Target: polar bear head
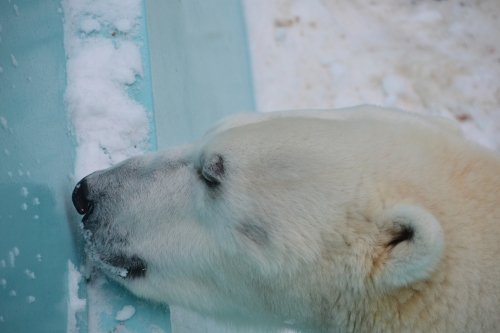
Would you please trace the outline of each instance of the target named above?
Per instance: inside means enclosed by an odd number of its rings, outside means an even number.
[[[74,188],[73,201],[83,217],[89,256],[103,271],[138,295],[161,302],[179,305],[223,319],[262,320],[279,325],[284,323],[307,327],[323,327],[343,324],[350,312],[380,296],[428,278],[438,269],[444,245],[442,228],[434,210],[434,198],[423,195],[422,188],[441,181],[436,166],[446,146],[443,142],[456,135],[455,130],[442,121],[371,107],[359,107],[354,109],[336,111],[257,114],[234,117],[221,123],[195,143],[164,152],[129,159],[114,167],[88,175]]]

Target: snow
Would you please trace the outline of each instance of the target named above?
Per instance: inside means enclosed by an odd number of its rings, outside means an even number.
[[[414,112],[442,115],[459,121],[467,136],[492,149],[500,150],[500,39],[497,33],[500,29],[500,2],[494,0],[476,1],[380,1],[344,0],[338,1],[244,0],[248,30],[258,111],[314,108],[319,109],[344,107],[364,103],[391,106]]]
[[[15,3],[13,6],[14,11],[16,16],[19,16],[20,15],[19,8]]]
[[[122,309],[118,311],[115,317],[116,320],[119,321],[126,321],[132,317],[135,313],[135,308],[131,305],[125,305]]]
[[[0,124],[4,130],[7,130],[8,128],[8,123],[6,118],[1,116],[0,117]]]
[[[128,90],[143,74],[140,46],[134,39],[137,33],[133,28],[137,26],[136,22],[141,16],[141,0],[114,0],[105,2],[65,0],[63,4],[65,22],[64,26],[65,48],[67,55],[67,79],[66,102],[71,118],[77,143],[75,174],[76,180],[98,169],[103,169],[134,155],[140,154],[148,148],[150,131],[148,118],[145,108],[129,96]],[[108,33],[116,28],[120,30],[122,34]]]
[[[88,18],[82,19],[80,25],[80,30],[85,33],[88,34],[94,32],[98,32],[101,28],[100,22],[95,19],[87,17]]]
[[[98,276],[96,280],[91,284],[87,284],[87,297],[89,301],[88,312],[88,329],[89,333],[105,332],[101,327],[100,319],[103,315],[110,316],[112,312],[112,304],[105,299],[106,295],[102,286],[107,283],[105,279],[101,276]]]
[[[8,258],[9,266],[13,268],[15,267],[16,263],[16,257],[20,255],[20,252],[18,248],[17,247],[13,247],[8,253]]]
[[[82,276],[74,264],[68,259],[68,306],[67,333],[78,333],[77,324],[77,313],[84,311],[87,305],[86,300],[79,297],[79,286],[82,281]]]
[[[10,55],[11,59],[11,62],[14,67],[18,67],[18,62],[16,58],[13,54]]]
[[[23,186],[20,191],[22,196],[25,197],[27,197],[29,193],[28,189],[27,188]]]
[[[34,279],[32,280],[36,279],[36,276],[34,272],[28,269],[26,269],[25,272],[26,276],[30,279]]]
[[[130,32],[133,27],[133,22],[127,19],[120,19],[114,22],[114,24],[115,28],[119,31],[123,33],[127,33]]]

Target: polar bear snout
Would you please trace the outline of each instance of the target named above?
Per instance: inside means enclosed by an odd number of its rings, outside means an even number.
[[[128,231],[124,225],[116,222],[116,218],[124,208],[122,195],[126,188],[117,181],[116,173],[111,169],[96,172],[85,177],[77,183],[72,193],[73,204],[78,213],[83,215],[81,223],[88,258],[92,265],[99,268],[113,277],[130,280],[146,277],[148,263],[131,248],[131,242]],[[124,166],[131,164],[127,162]]]
[[[97,224],[95,220],[90,218],[93,213],[95,205],[94,201],[91,197],[91,186],[88,181],[89,175],[78,182],[75,187],[72,194],[72,198],[73,204],[75,208],[80,215],[84,215],[82,222],[84,229],[93,231],[97,228]]]
[[[72,199],[74,206],[79,214],[83,215],[89,213],[92,208],[92,203],[88,196],[89,192],[87,179],[83,178],[80,182],[77,183],[73,191],[72,195]]]
[[[90,230],[95,231],[97,225],[94,220],[92,220],[88,217],[93,213],[94,207],[94,201],[90,197],[90,191],[88,179],[89,175],[78,182],[75,187],[72,194],[72,198],[73,204],[75,208],[80,215],[84,215],[82,222],[83,226],[86,230]]]

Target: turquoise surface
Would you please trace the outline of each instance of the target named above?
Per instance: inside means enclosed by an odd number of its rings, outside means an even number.
[[[189,142],[199,137],[216,121],[232,113],[255,110],[250,63],[244,14],[241,2],[232,0],[217,0],[165,1],[147,0],[148,30],[150,41],[151,62],[154,104],[158,145],[160,149],[174,145]]]
[[[73,169],[73,149],[72,138],[68,135],[67,117],[63,102],[65,83],[65,56],[63,44],[62,15],[59,9],[60,1],[0,1],[1,44],[0,48],[0,158],[0,332],[67,332],[67,274],[68,260],[76,261],[72,231],[66,217],[67,195],[71,186],[69,176]]]

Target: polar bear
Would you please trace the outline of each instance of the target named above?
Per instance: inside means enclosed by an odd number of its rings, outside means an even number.
[[[268,327],[287,327],[306,332],[500,332],[500,157],[466,141],[455,126],[448,121],[370,106],[332,111],[306,111],[243,115],[224,120],[197,142],[168,151],[130,159],[112,168],[91,174],[78,183],[73,193],[73,203],[83,217],[88,255],[98,267],[138,296],[187,308],[223,321],[239,323],[264,323]]]

